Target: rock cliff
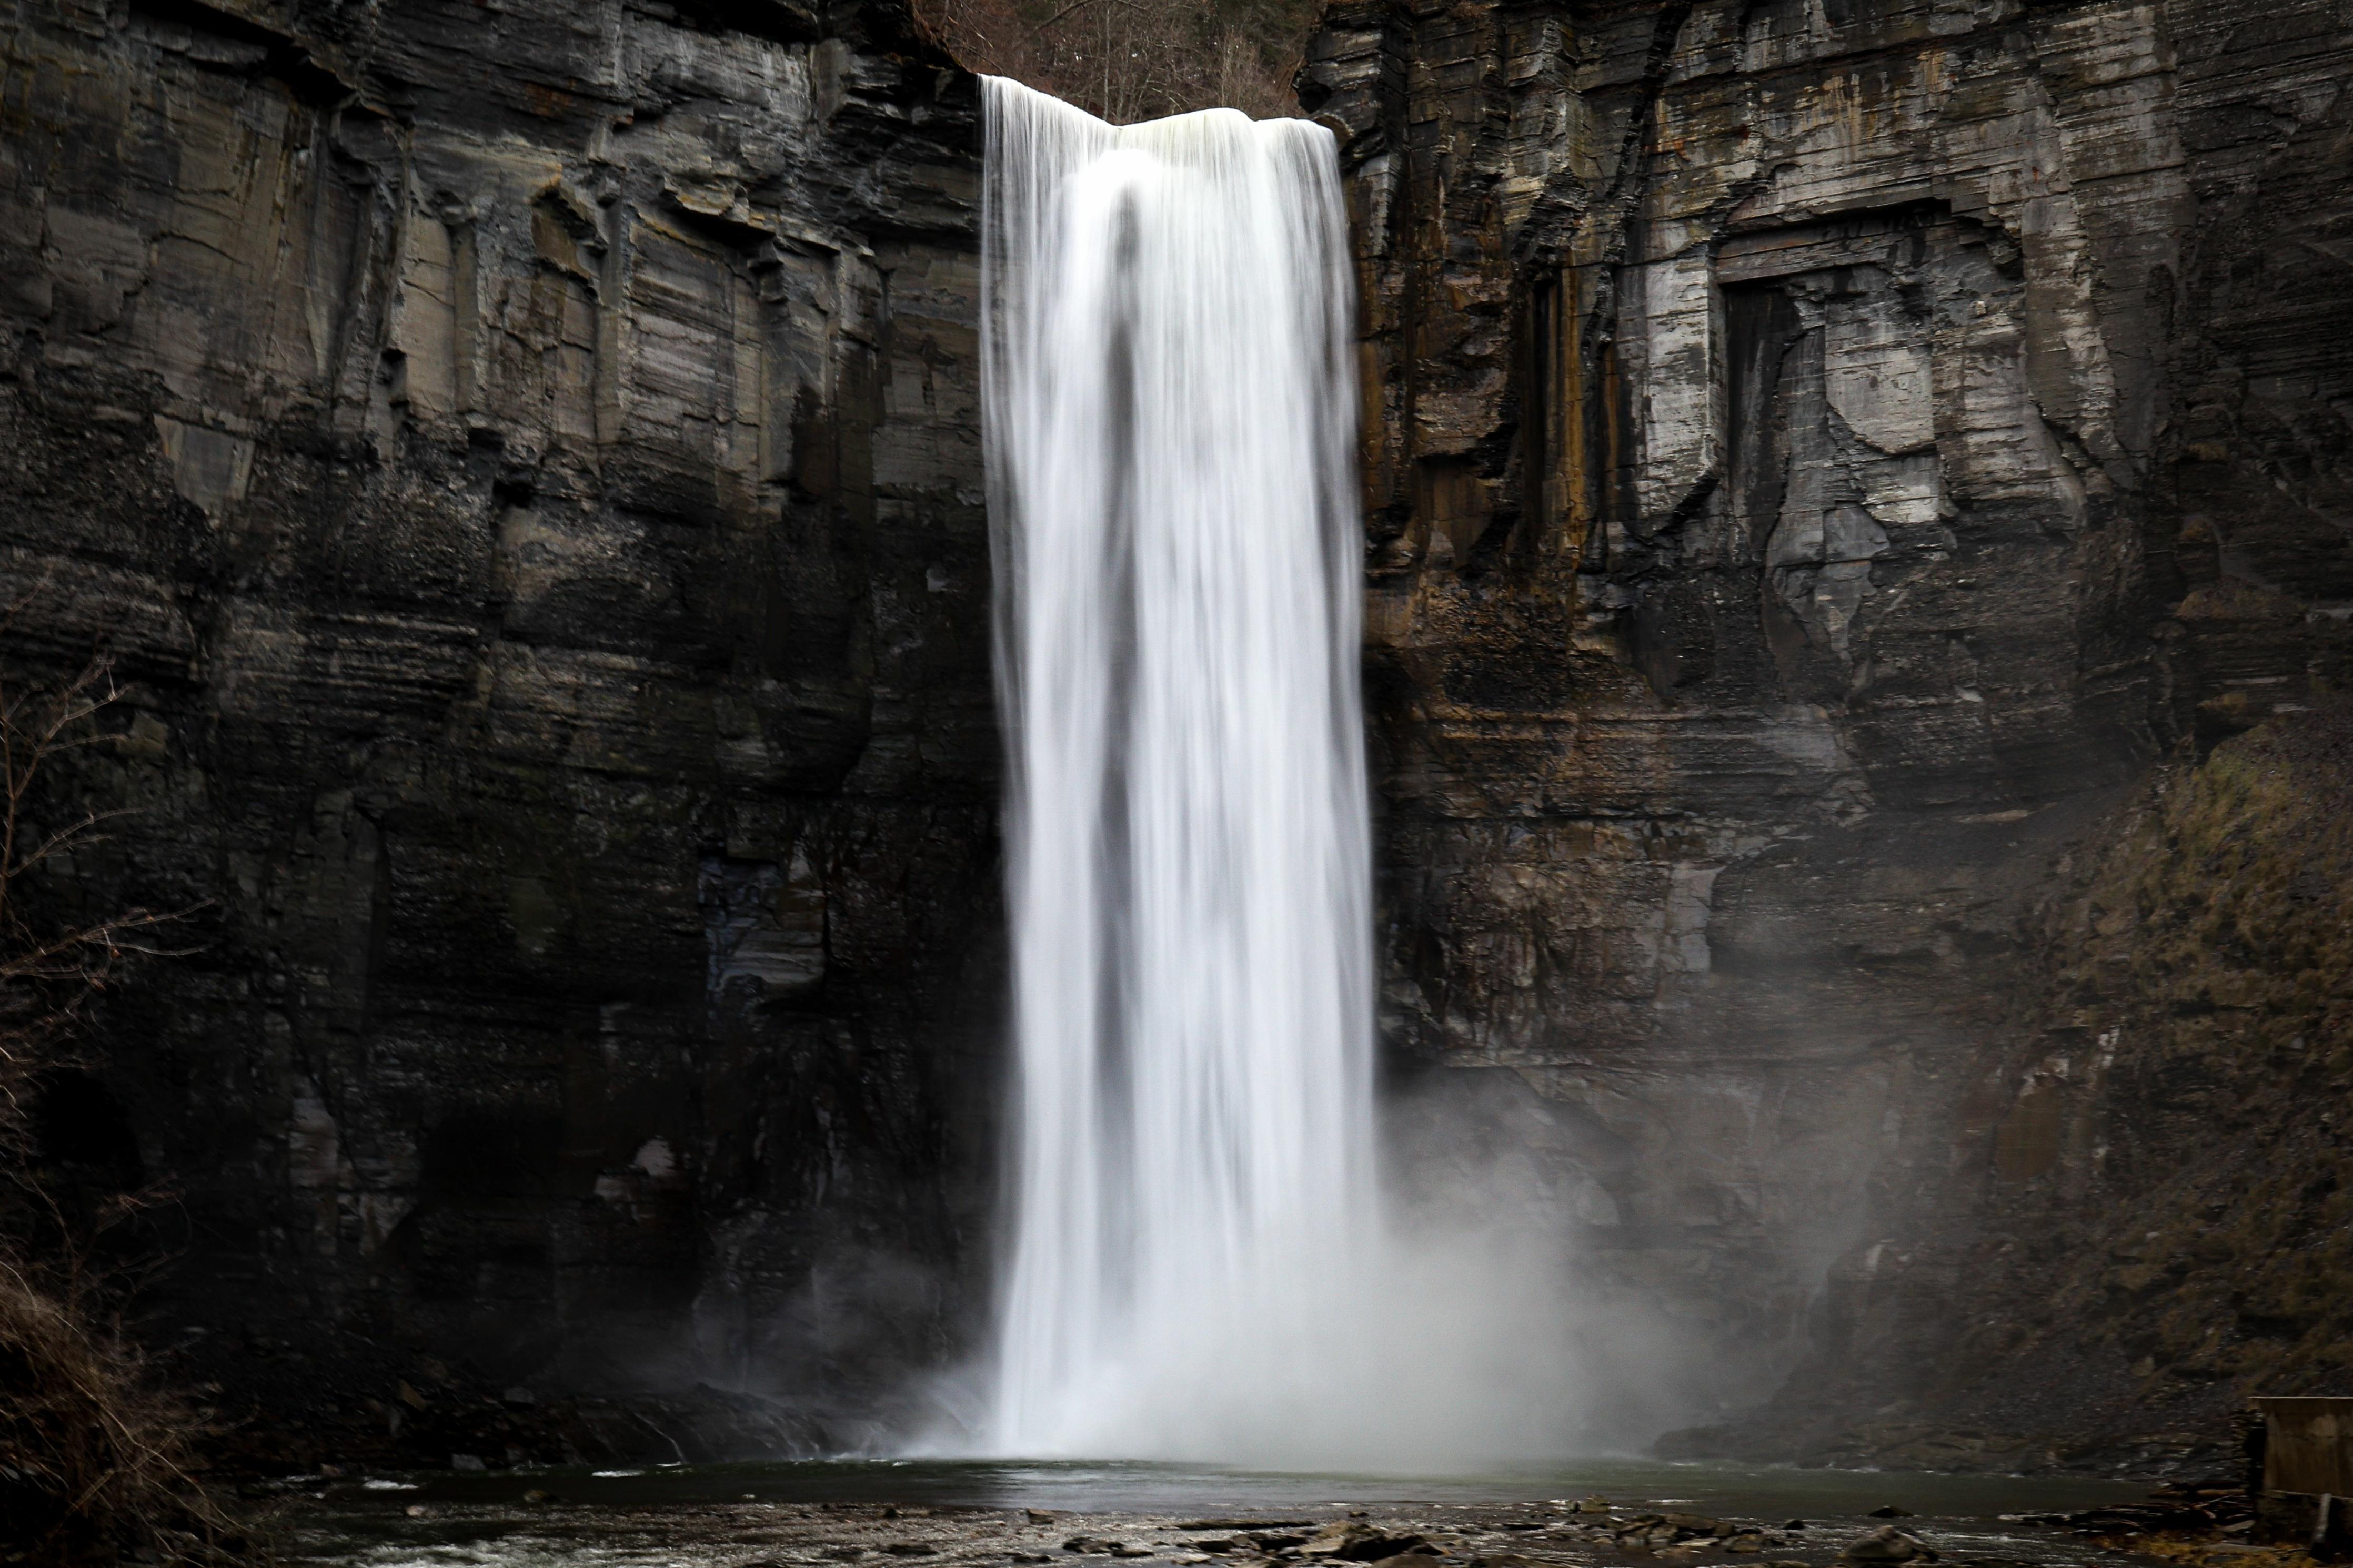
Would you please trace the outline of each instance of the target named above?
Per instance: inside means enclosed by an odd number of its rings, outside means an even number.
[[[871,1409],[881,1371],[944,1356],[990,1187],[999,955],[987,566],[975,398],[976,103],[972,82],[890,5],[759,0],[374,6],[322,0],[32,0],[8,16],[0,158],[1,578],[29,599],[8,634],[17,672],[71,667],[102,643],[132,693],[62,794],[124,816],[111,844],[58,878],[55,897],[190,904],[193,957],[149,967],[100,1017],[91,1069],[47,1096],[49,1157],[103,1185],[168,1177],[173,1271],[158,1331],[245,1394],[385,1435],[424,1423],[439,1394],[419,1364],[541,1389],[712,1383],[786,1395],[807,1423]]]
[[[2036,1259],[2109,1244],[2084,1201],[2165,1204],[2160,1228],[2205,1223],[2140,1180],[2181,1141],[2120,1089],[2084,1072],[2174,1049],[2141,1003],[2086,989],[2048,949],[2056,867],[2095,862],[2156,760],[2310,708],[2349,674],[2353,235],[2353,21],[2339,4],[1869,4],[1799,0],[1617,5],[1381,2],[1334,5],[1302,74],[1303,105],[1341,136],[1357,226],[1366,321],[1370,682],[1383,805],[1387,1026],[1400,1066],[1510,1069],[1551,1107],[1553,1204],[1610,1290],[1683,1323],[1705,1375],[1686,1405],[1739,1407],[1794,1372],[1770,1417],[1680,1447],[1919,1464],[2177,1460],[2215,1440],[2236,1384],[2217,1370],[2158,1437],[2149,1349],[2114,1345],[2099,1291],[1984,1263],[1962,1235],[2036,1234]],[[2217,1096],[2279,1047],[2239,1020],[2200,1037]],[[2043,1399],[1987,1428],[1956,1390],[2010,1374],[2040,1378]],[[2240,1162],[2284,1179],[2302,1153],[2256,1117],[2227,1134]],[[2079,1093],[2056,1144],[2053,1081]]]
[[[1717,1420],[1679,1448],[1898,1464],[2197,1463],[2242,1386],[2326,1384],[2352,1283],[2336,1256],[2345,964],[2328,914],[2344,892],[2340,719],[2353,593],[2353,23],[2342,0],[1341,2],[1310,47],[1303,102],[1342,138],[1365,304],[1368,617],[1390,1066],[1519,1152],[1598,1291],[1676,1325],[1652,1419]],[[47,1097],[47,1157],[90,1187],[177,1184],[159,1333],[272,1411],[323,1407],[325,1458],[361,1430],[452,1447],[441,1376],[518,1393],[711,1384],[786,1396],[754,1441],[853,1437],[902,1369],[947,1360],[971,1319],[994,1171],[1002,958],[974,344],[975,92],[892,5],[744,0],[366,6],[336,0],[27,0],[7,21],[0,150],[0,574],[28,599],[5,649],[16,672],[72,668],[102,642],[133,690],[56,801],[134,810],[49,890],[58,901],[193,903],[194,957],[147,968],[97,1016],[89,1067]]]

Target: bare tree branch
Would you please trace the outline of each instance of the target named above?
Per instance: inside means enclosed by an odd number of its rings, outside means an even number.
[[[134,1543],[139,1560],[180,1568],[223,1568],[248,1553],[237,1523],[194,1476],[199,1415],[149,1381],[120,1310],[137,1276],[94,1263],[98,1237],[154,1200],[152,1192],[118,1193],[71,1205],[29,1160],[31,1100],[47,1079],[72,1061],[68,1041],[90,1000],[111,987],[125,959],[190,952],[164,936],[201,905],[172,909],[132,908],[97,918],[58,912],[26,896],[37,887],[66,892],[36,876],[110,840],[106,829],[132,811],[79,805],[55,816],[50,785],[78,782],[47,773],[61,760],[114,741],[101,717],[124,696],[102,648],[72,673],[47,680],[0,674],[0,1453],[9,1459],[9,1560],[69,1563]],[[0,647],[49,585],[47,577],[0,608]]]

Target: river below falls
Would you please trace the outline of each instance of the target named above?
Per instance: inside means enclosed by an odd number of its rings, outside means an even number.
[[[1892,1506],[1910,1512],[1898,1522],[1955,1564],[2070,1564],[2127,1560],[2063,1531],[2004,1521],[2000,1515],[2063,1511],[2144,1498],[2144,1487],[2099,1479],[1806,1469],[1598,1459],[1523,1473],[1428,1478],[1280,1474],[1140,1463],[871,1460],[411,1474],[289,1483],[280,1549],[288,1562],[355,1568],[1001,1568],[1022,1563],[1110,1568],[1115,1542],[1136,1568],[1265,1563],[1241,1534],[1249,1527],[1305,1529],[1352,1517],[1386,1531],[1427,1536],[1445,1568],[1511,1553],[1537,1564],[1831,1564],[1845,1543],[1885,1521],[1872,1511]],[[1767,1546],[1742,1555],[1704,1547],[1629,1553],[1579,1528],[1592,1514],[1570,1510],[1588,1499],[1606,1500],[1612,1513],[1679,1512],[1767,1529]],[[1234,1535],[1232,1549],[1205,1556],[1198,1544]]]

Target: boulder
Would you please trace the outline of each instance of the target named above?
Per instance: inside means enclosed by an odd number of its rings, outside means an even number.
[[[1937,1554],[1915,1537],[1892,1525],[1883,1526],[1849,1542],[1841,1552],[1840,1562],[1851,1563],[1894,1563],[1936,1561]]]
[[[1413,1554],[1436,1555],[1435,1550],[1419,1534],[1391,1535],[1369,1526],[1349,1521],[1328,1525],[1299,1546],[1303,1558],[1373,1563],[1393,1557]]]

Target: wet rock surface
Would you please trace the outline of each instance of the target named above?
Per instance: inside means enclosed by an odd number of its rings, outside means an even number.
[[[0,586],[32,595],[5,635],[13,669],[72,667],[102,644],[132,692],[50,808],[127,809],[107,846],[60,869],[48,896],[97,909],[191,906],[187,959],[154,965],[95,1020],[90,1070],[49,1095],[41,1135],[56,1166],[98,1193],[167,1180],[153,1241],[175,1263],[153,1308],[158,1342],[244,1444],[299,1462],[377,1444],[438,1464],[448,1449],[564,1457],[502,1393],[659,1386],[670,1411],[574,1423],[585,1450],[776,1452],[861,1436],[880,1373],[945,1349],[990,1184],[999,954],[987,557],[975,401],[976,109],[971,84],[891,5],[155,4],[40,0],[0,28],[13,89],[0,158]]]
[[[373,1509],[355,1509],[352,1484],[292,1506],[288,1540],[295,1561],[363,1563],[432,1549],[466,1551],[475,1561],[637,1562],[649,1553],[729,1568],[871,1562],[918,1556],[955,1564],[1131,1562],[1260,1568],[1320,1561],[1389,1561],[1422,1568],[1507,1568],[1651,1563],[1751,1564],[1765,1568],[1936,1560],[1986,1568],[2012,1562],[2063,1563],[2127,1561],[2107,1544],[1989,1521],[1938,1521],[1915,1531],[1794,1530],[1757,1521],[1611,1507],[1598,1499],[1577,1505],[1410,1506],[1310,1525],[1309,1535],[1216,1534],[1222,1527],[1157,1515],[1059,1513],[1040,1522],[1017,1510],[764,1502],[755,1489],[730,1505],[651,1509],[594,1504],[595,1477],[550,1481],[541,1497],[520,1504],[402,1502],[398,1492],[377,1493]],[[1391,1554],[1341,1558],[1327,1547],[1343,1541],[1369,1552],[1395,1542]],[[1926,1542],[1931,1535],[1947,1543],[1942,1553]]]
[[[1384,1027],[1401,1081],[1419,1075],[1573,1242],[1590,1290],[1680,1326],[1660,1360],[1747,1370],[1663,1392],[1693,1419],[1783,1392],[1767,1417],[1679,1432],[1662,1452],[1948,1468],[2202,1469],[2228,1457],[2237,1394],[2342,1377],[2320,1340],[2322,1285],[2288,1313],[2236,1313],[2221,1295],[2276,1296],[2284,1271],[2221,1236],[2297,1180],[2338,1181],[2223,1107],[2274,1102],[2278,1043],[2231,989],[2341,992],[2344,971],[2272,945],[2271,914],[2235,924],[2245,942],[2201,1024],[2179,1025],[2126,974],[2147,961],[2109,910],[2105,975],[2053,952],[2049,905],[2140,818],[2143,787],[2270,715],[2298,727],[2347,679],[2353,337],[2306,324],[2353,321],[2353,273],[2309,260],[2346,226],[2344,132],[2353,26],[2329,4],[1557,5],[1335,5],[1301,76],[1303,104],[1342,139],[1357,231],[1367,355],[1368,668],[1383,835]],[[2177,1069],[2206,1108],[2201,1142],[2154,1087]],[[2140,918],[2189,918],[2204,895],[2182,882],[2139,900]],[[1441,1183],[1470,1166],[1454,1134],[1428,1157]],[[2168,1039],[2202,1029],[2194,1072]],[[2048,1271],[2086,1282],[2052,1300]]]

